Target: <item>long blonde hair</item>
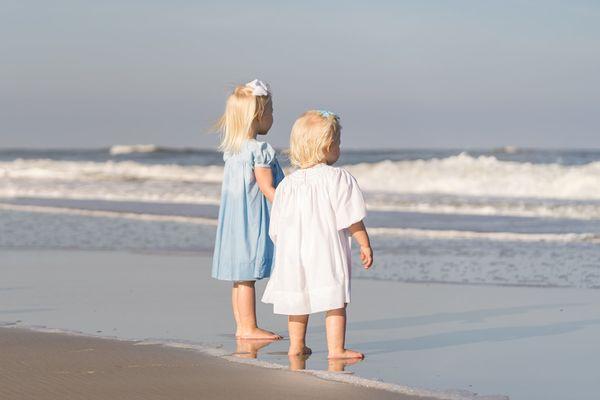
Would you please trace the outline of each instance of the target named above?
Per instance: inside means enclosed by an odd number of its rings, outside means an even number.
[[[325,113],[315,110],[310,110],[301,115],[295,122],[291,130],[289,155],[290,161],[293,165],[301,168],[308,167],[325,161],[330,148],[333,143],[339,143],[341,131],[341,126],[337,116],[329,112]]]
[[[252,88],[245,85],[238,85],[228,97],[226,103],[225,111],[215,126],[216,130],[221,133],[221,141],[218,149],[223,152],[238,153],[244,140],[252,137],[257,127],[258,122],[262,117],[267,105],[271,100],[271,96],[254,96]]]

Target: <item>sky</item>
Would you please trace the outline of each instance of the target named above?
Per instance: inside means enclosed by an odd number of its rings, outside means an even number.
[[[217,136],[208,132],[223,110],[225,99],[232,86],[258,78],[269,81],[273,89],[275,122],[267,140],[277,147],[286,146],[294,119],[307,109],[328,109],[340,115],[343,127],[342,142],[346,148],[485,148],[509,145],[542,148],[600,148],[600,1],[434,1],[293,1],[79,0],[0,0],[0,148],[19,147],[56,148],[102,147],[117,144],[150,144],[211,148],[217,143]]]

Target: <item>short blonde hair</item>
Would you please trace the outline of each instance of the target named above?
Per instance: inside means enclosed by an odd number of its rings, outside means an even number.
[[[254,96],[252,88],[245,85],[238,85],[228,97],[226,103],[225,111],[215,126],[216,130],[221,133],[221,141],[218,149],[223,152],[238,153],[243,141],[251,137],[254,129],[256,129],[256,124],[262,117],[267,105],[271,100],[271,96]]]
[[[309,167],[325,161],[328,152],[332,144],[340,142],[341,127],[338,116],[332,113],[314,110],[310,110],[301,115],[295,122],[292,128],[290,139],[289,159],[292,165],[302,168]]]

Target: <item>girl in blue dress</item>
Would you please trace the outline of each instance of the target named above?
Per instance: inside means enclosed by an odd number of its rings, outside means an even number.
[[[273,110],[271,93],[268,85],[260,80],[255,80],[245,85],[238,85],[227,99],[225,112],[218,123],[222,138],[219,149],[223,152],[225,164],[212,270],[213,279],[233,281],[232,298],[233,313],[236,323],[236,337],[242,339],[281,339],[280,335],[257,327],[255,305],[255,280],[270,277],[274,251],[274,246],[268,234],[269,226],[270,203],[273,199],[275,188],[284,176],[273,148],[267,143],[256,140],[258,135],[266,135],[273,124]]]

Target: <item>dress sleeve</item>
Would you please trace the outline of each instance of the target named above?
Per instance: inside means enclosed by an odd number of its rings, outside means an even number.
[[[257,142],[257,146],[253,150],[253,167],[263,167],[267,168],[272,166],[270,165],[273,164],[276,159],[276,155],[275,151],[272,146],[265,142]]]
[[[353,224],[362,220],[366,217],[366,208],[362,193],[355,178],[347,170],[340,169],[334,185],[335,189],[333,198],[337,229],[340,230],[347,228]]]

